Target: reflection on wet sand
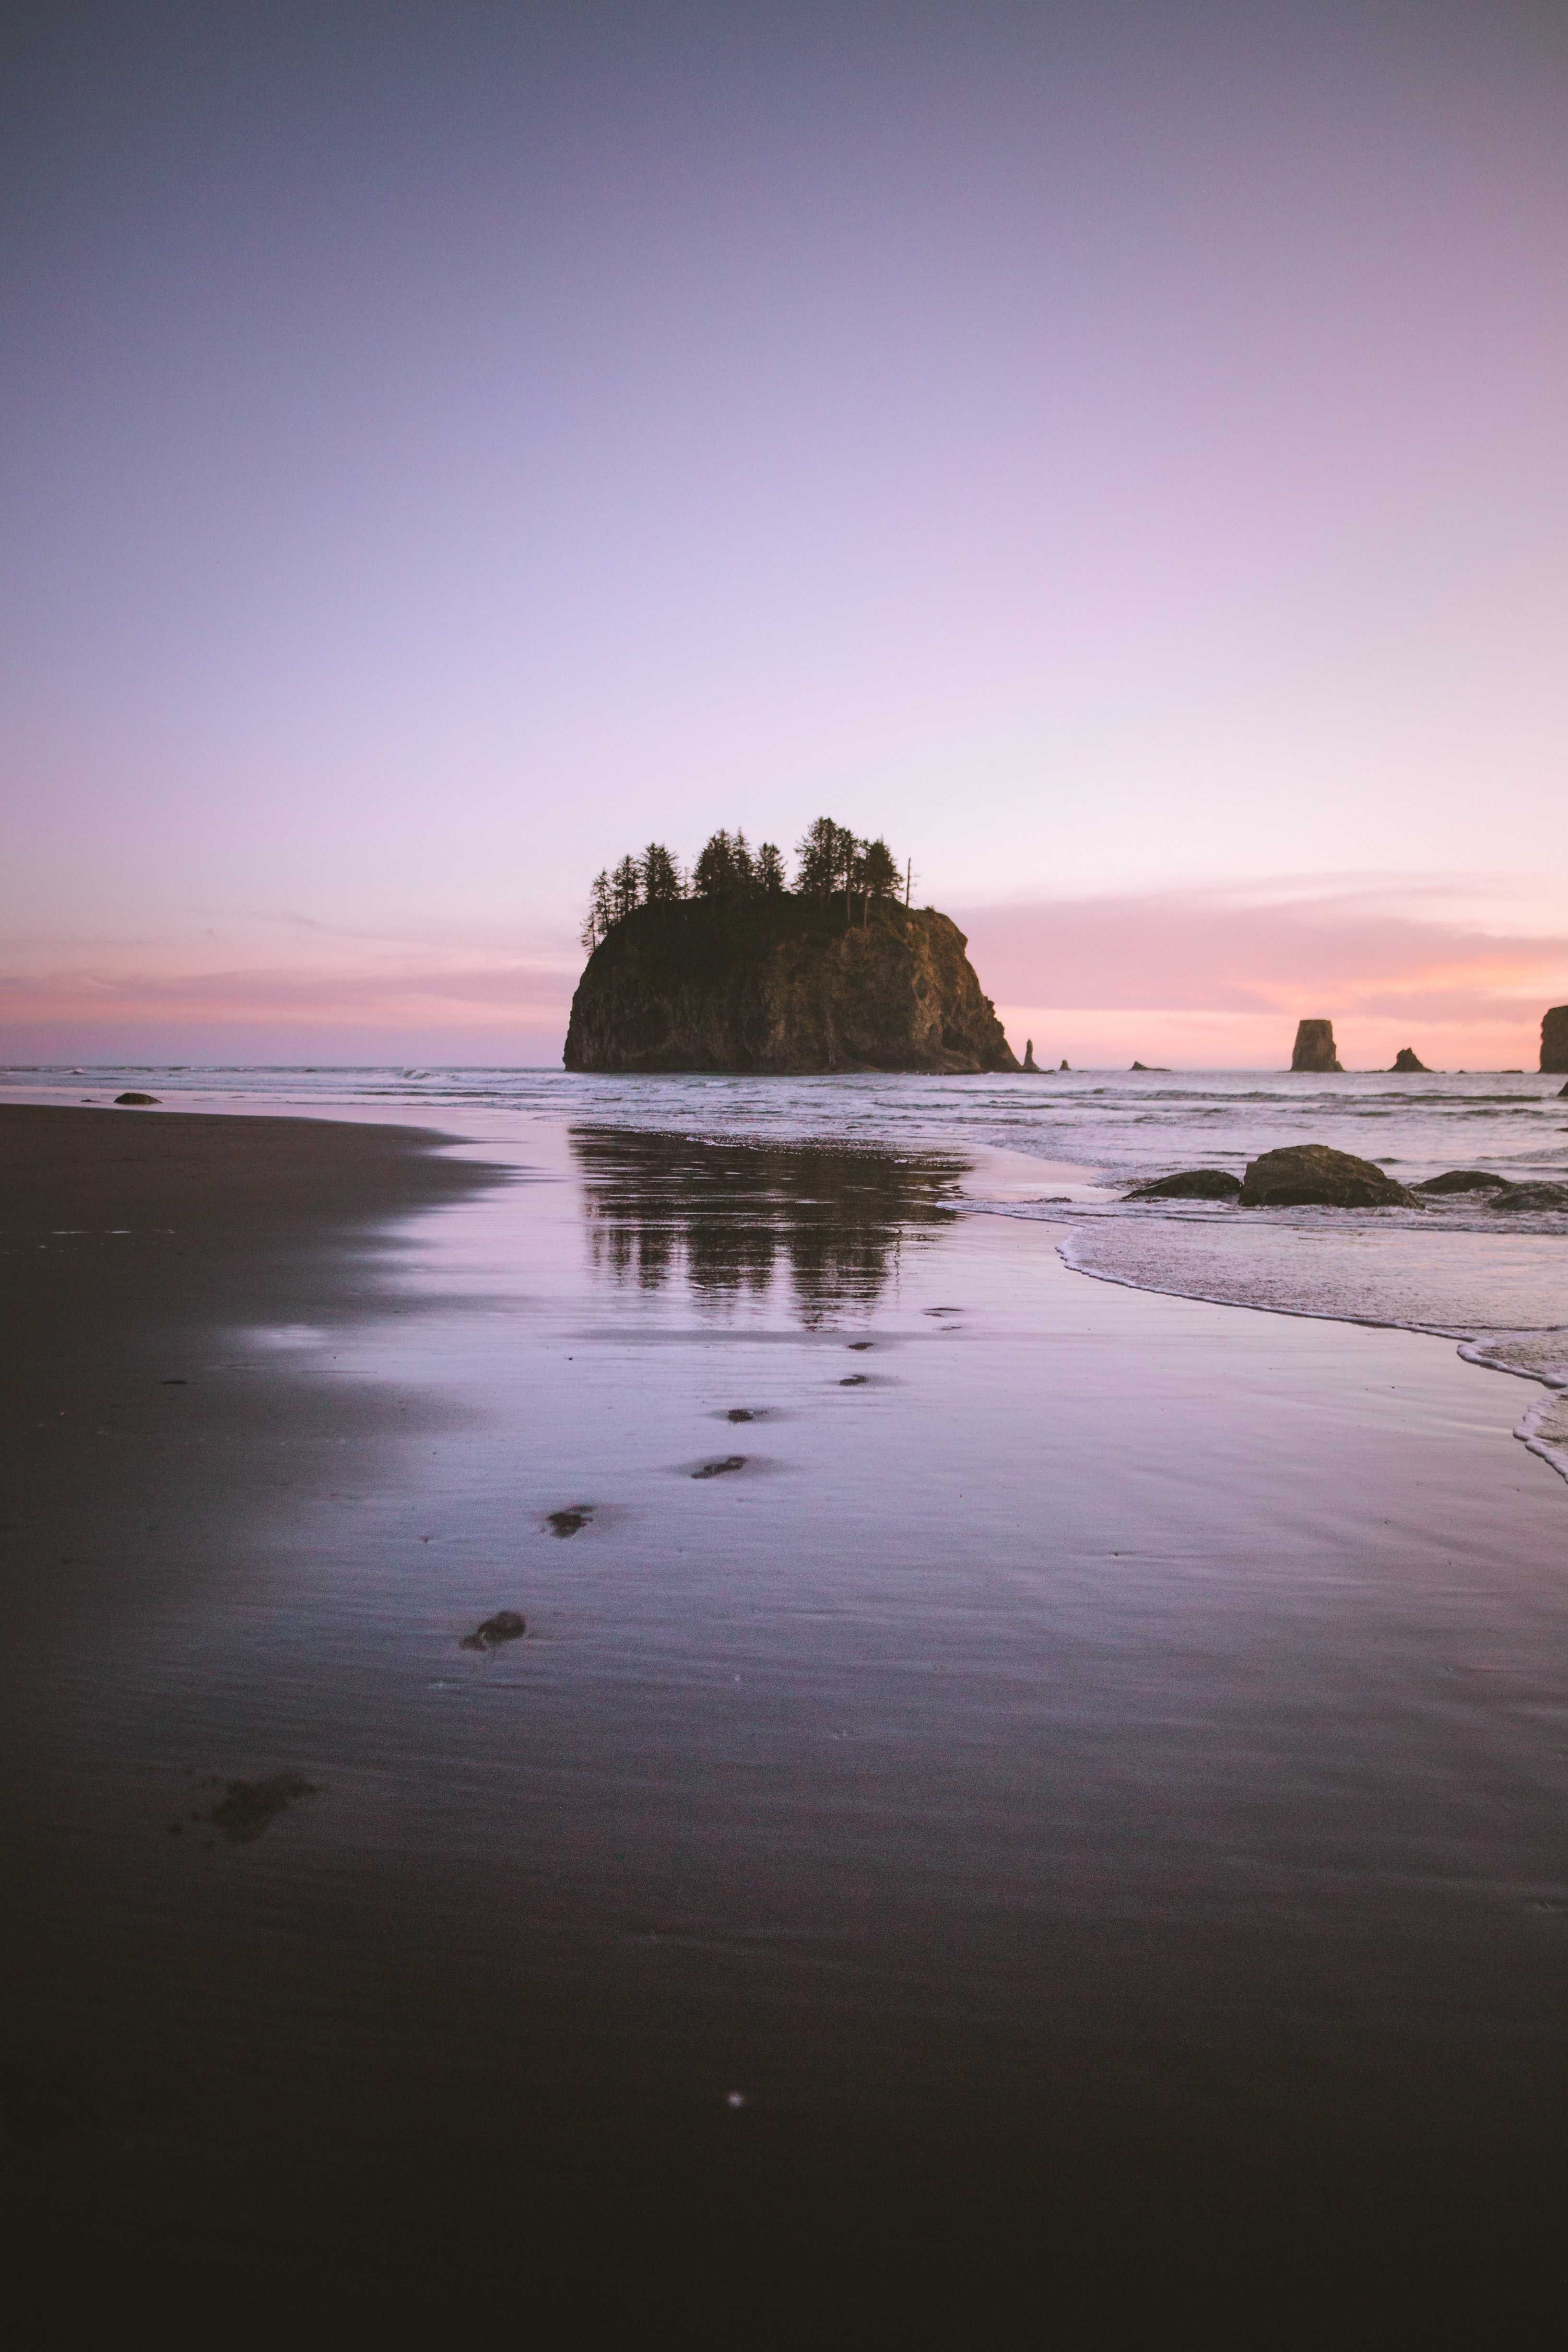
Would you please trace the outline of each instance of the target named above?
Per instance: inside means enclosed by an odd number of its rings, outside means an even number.
[[[775,1145],[580,1127],[570,1140],[584,1178],[590,1258],[596,1272],[650,1289],[681,1282],[697,1304],[710,1307],[768,1293],[784,1271],[801,1321],[813,1326],[844,1307],[873,1304],[896,1270],[906,1237],[924,1243],[954,1219],[956,1186],[968,1163],[956,1156],[928,1153],[905,1157],[841,1146]]]

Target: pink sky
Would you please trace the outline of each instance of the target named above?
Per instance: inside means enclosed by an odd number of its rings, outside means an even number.
[[[556,1059],[588,877],[654,835],[689,857],[719,824],[791,844],[822,810],[914,857],[918,898],[958,913],[1008,1026],[1053,1057],[1278,1066],[1300,1013],[1333,1017],[1347,1062],[1530,1065],[1542,1008],[1568,997],[1563,809],[1568,735],[1568,16],[1522,4],[939,5],[359,7],[304,37],[289,12],[224,17],[199,44],[174,0],[130,12],[62,0],[0,58],[0,295],[13,326],[0,378],[0,1058]]]
[[[1163,891],[955,908],[976,965],[1017,1050],[1032,1036],[1038,1058],[1114,1065],[1136,1059],[1181,1066],[1271,1067],[1288,1061],[1296,1022],[1303,1014],[1330,1016],[1347,1067],[1385,1067],[1404,1045],[1434,1067],[1533,1067],[1543,1005],[1568,998],[1568,923],[1556,931],[1502,930],[1452,913],[1444,890],[1364,885]],[[395,952],[358,954],[231,970],[81,967],[35,980],[0,978],[0,1013],[18,1059],[458,1059],[554,1063],[579,959]]]

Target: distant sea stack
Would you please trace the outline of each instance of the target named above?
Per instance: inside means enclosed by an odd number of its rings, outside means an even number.
[[[1549,1009],[1542,1017],[1540,1068],[1542,1073],[1568,1073],[1568,1004]]]
[[[718,1071],[779,1075],[877,1070],[963,1074],[1018,1071],[1019,1064],[965,954],[967,940],[950,918],[931,908],[913,910],[885,896],[858,903],[847,919],[845,898],[777,889],[765,895],[691,897],[637,906],[615,921],[595,947],[574,996],[563,1058],[570,1070],[607,1073]]]
[[[1326,1019],[1302,1019],[1299,1023],[1291,1065],[1292,1072],[1339,1073],[1342,1069],[1336,1052],[1331,1022]]]
[[[1399,1050],[1390,1074],[1430,1074],[1426,1065],[1421,1062],[1412,1048],[1406,1047]]]

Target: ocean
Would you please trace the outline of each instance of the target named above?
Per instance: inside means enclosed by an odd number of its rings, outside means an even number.
[[[1407,1186],[1455,1168],[1485,1168],[1518,1183],[1568,1179],[1568,1101],[1561,1077],[1528,1072],[1309,1075],[1262,1072],[1079,1070],[1032,1076],[865,1075],[794,1078],[718,1076],[594,1076],[546,1069],[431,1065],[347,1067],[120,1066],[0,1069],[0,1091],[12,1100],[102,1103],[134,1087],[191,1109],[265,1110],[421,1120],[500,1140],[535,1121],[757,1143],[837,1143],[886,1155],[938,1150],[950,1156],[954,1202],[965,1211],[1053,1224],[1063,1262],[1082,1276],[1233,1306],[1430,1332],[1453,1339],[1470,1361],[1531,1381],[1535,1391],[1521,1407],[1521,1440],[1568,1477],[1568,1213],[1498,1212],[1485,1193],[1435,1196],[1422,1211],[1240,1210],[1226,1202],[1125,1201],[1131,1186],[1184,1167],[1212,1166],[1240,1175],[1249,1159],[1284,1144],[1319,1142],[1373,1161]]]

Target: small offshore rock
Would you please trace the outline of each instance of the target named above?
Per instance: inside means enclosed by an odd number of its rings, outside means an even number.
[[[293,1802],[319,1792],[319,1784],[312,1784],[298,1774],[282,1774],[268,1780],[251,1782],[237,1780],[227,1782],[226,1797],[213,1809],[209,1818],[227,1842],[237,1843],[254,1842]]]
[[[737,1454],[709,1462],[691,1474],[695,1479],[709,1479],[737,1471],[746,1466],[747,1457]]]
[[[1337,1056],[1331,1021],[1315,1018],[1300,1020],[1291,1061],[1291,1072],[1336,1074],[1342,1070]]]
[[[117,1106],[149,1106],[160,1103],[161,1098],[148,1093],[132,1090],[118,1095],[114,1099]]]
[[[1146,1074],[1172,1074],[1168,1066],[1146,1066],[1136,1059],[1130,1068],[1133,1072],[1141,1072]]]
[[[1230,1172],[1212,1168],[1200,1168],[1177,1172],[1136,1187],[1122,1198],[1129,1200],[1179,1198],[1212,1199],[1234,1198],[1242,1192],[1242,1181]]]
[[[1348,1208],[1422,1205],[1415,1194],[1368,1160],[1319,1144],[1282,1148],[1262,1155],[1247,1166],[1238,1202],[1245,1208],[1304,1205],[1325,1205]]]
[[[1540,1068],[1542,1073],[1568,1072],[1568,1004],[1548,1009],[1543,1015],[1542,1024]]]
[[[1406,1047],[1399,1050],[1389,1074],[1430,1074],[1426,1066],[1419,1060],[1413,1049]]]
[[[1543,1181],[1512,1184],[1495,1193],[1489,1205],[1494,1212],[1523,1213],[1568,1210],[1568,1184]]]
[[[493,1650],[503,1644],[522,1637],[526,1631],[526,1621],[521,1613],[510,1610],[502,1610],[481,1622],[474,1631],[462,1638],[460,1645],[466,1649],[482,1652]]]
[[[1453,1170],[1417,1183],[1413,1189],[1418,1192],[1436,1195],[1464,1193],[1506,1188],[1510,1181],[1491,1171],[1477,1170]]]
[[[1026,1039],[1026,1053],[1022,1066],[1023,1073],[1030,1075],[1037,1075],[1040,1074],[1034,1057],[1032,1039]]]

